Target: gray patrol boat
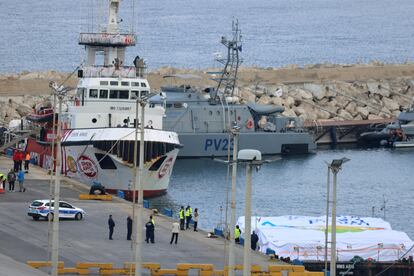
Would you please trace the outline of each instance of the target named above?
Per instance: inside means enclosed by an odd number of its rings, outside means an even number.
[[[227,49],[227,58],[217,60],[224,65],[224,70],[214,73],[221,76],[214,79],[218,83],[217,87],[211,87],[203,89],[197,88],[190,85],[172,86],[161,86],[161,93],[151,98],[151,104],[156,105],[162,105],[166,110],[163,122],[164,130],[177,132],[180,140],[184,147],[180,151],[178,157],[185,158],[221,156],[227,156],[232,147],[233,142],[229,130],[236,125],[239,129],[239,149],[245,149],[250,148],[259,150],[264,154],[270,155],[275,154],[295,154],[308,153],[316,149],[316,145],[313,136],[303,128],[303,123],[298,117],[289,117],[282,115],[284,107],[272,105],[264,105],[253,103],[239,104],[239,98],[234,94],[238,68],[241,62],[240,53],[242,49],[241,34],[236,20],[233,24],[231,41],[222,36],[221,42]],[[171,75],[166,77],[188,78],[188,75]]]

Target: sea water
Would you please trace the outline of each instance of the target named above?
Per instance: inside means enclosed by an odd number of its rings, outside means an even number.
[[[134,27],[138,36],[138,44],[128,51],[126,63],[131,65],[135,55],[144,56],[150,69],[166,66],[182,67],[199,69],[214,66],[214,55],[220,52],[225,55],[225,48],[219,44],[222,35],[230,36],[232,19],[238,18],[242,32],[243,47],[242,56],[246,66],[278,67],[290,64],[345,63],[365,63],[376,60],[388,63],[401,63],[414,58],[414,36],[411,35],[414,24],[414,1],[410,0],[274,0],[178,0],[136,1],[136,13],[132,13],[130,1],[126,0],[121,3],[122,26],[129,27],[128,22],[135,22]],[[81,61],[84,55],[83,50],[77,43],[79,32],[95,22],[87,18],[99,15],[99,10],[93,9],[91,0],[47,0],[29,1],[1,0],[0,5],[0,55],[2,62],[0,69],[1,73],[41,70],[73,71]],[[93,0],[103,4],[107,2],[102,0]]]

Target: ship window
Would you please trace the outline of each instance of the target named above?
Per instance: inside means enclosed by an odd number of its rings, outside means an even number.
[[[112,99],[117,99],[118,97],[118,92],[120,91],[116,90],[110,90],[109,98]]]
[[[96,89],[90,89],[89,92],[89,98],[98,98],[98,90]]]
[[[108,90],[100,90],[100,93],[99,98],[103,99],[107,99],[108,97]]]
[[[137,91],[131,91],[130,98],[131,99],[137,99],[138,95],[139,95],[139,92]]]
[[[131,86],[139,87],[140,85],[140,83],[138,82],[131,82]]]
[[[182,103],[174,103],[174,108],[182,108],[183,107]]]
[[[111,99],[128,99],[129,97],[129,91],[127,90],[110,90],[109,97]]]
[[[165,154],[164,156],[160,157],[149,169],[149,171],[157,171],[161,166],[167,157]]]
[[[118,81],[110,81],[110,85],[113,86],[118,86],[119,82],[118,84]]]
[[[141,87],[147,87],[146,83],[142,82],[141,83]]]
[[[123,81],[122,83],[121,81],[121,86],[129,86],[129,82],[127,82]]]
[[[142,90],[144,91],[141,91],[141,96],[144,97],[148,95],[149,93],[150,92],[146,90]]]
[[[107,155],[100,153],[95,153],[95,156],[99,163],[99,165],[101,168],[102,169],[110,169],[114,170],[117,169],[117,168],[111,157]]]
[[[120,90],[119,93],[119,98],[122,99],[129,99],[129,91],[127,90]]]
[[[108,81],[100,81],[100,85],[108,85]]]

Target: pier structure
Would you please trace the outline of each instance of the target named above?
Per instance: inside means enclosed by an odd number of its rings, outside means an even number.
[[[127,230],[127,216],[132,214],[132,203],[116,197],[111,201],[82,200],[78,198],[80,194],[88,193],[89,187],[71,179],[63,178],[61,186],[61,199],[85,210],[86,214],[83,220],[60,220],[59,251],[59,261],[64,263],[64,267],[76,267],[77,263],[112,263],[114,267],[124,268],[124,263],[134,263],[134,254],[130,241],[126,240]],[[49,261],[48,242],[48,222],[43,220],[35,221],[26,214],[29,206],[32,201],[48,198],[49,193],[50,177],[45,170],[35,166],[31,166],[30,171],[26,176],[25,185],[27,189],[25,193],[10,192],[0,195],[0,215],[2,219],[2,226],[0,230],[0,263],[11,263],[5,270],[10,275],[47,275],[49,267],[45,267],[35,271],[28,269],[27,261]],[[224,239],[220,237],[208,238],[208,232],[201,230],[197,233],[191,229],[179,232],[178,244],[170,244],[171,232],[171,226],[175,218],[159,215],[155,215],[155,244],[143,243],[142,258],[143,263],[157,263],[163,268],[177,268],[177,264],[183,263],[198,264],[212,264],[215,269],[222,270],[225,266]],[[269,265],[287,265],[258,252],[251,252],[251,263],[267,270]],[[3,156],[0,160],[0,172],[8,172],[12,166],[12,160]],[[108,240],[108,217],[111,213],[115,222],[114,240]],[[235,249],[235,265],[242,265],[243,257],[243,247],[238,245]],[[151,209],[144,209],[144,220],[148,219],[153,214]],[[78,275],[69,273],[65,275]]]
[[[344,120],[340,121],[332,120],[325,120],[305,121],[304,127],[313,132],[315,141],[318,146],[329,145],[334,146],[338,144],[353,144],[357,143],[358,137],[362,132],[377,130],[383,129],[387,124],[392,123],[396,119],[387,119],[383,119],[361,120]]]

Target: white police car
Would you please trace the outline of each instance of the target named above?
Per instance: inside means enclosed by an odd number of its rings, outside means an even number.
[[[28,216],[31,216],[34,220],[38,220],[41,218],[49,219],[48,218],[50,215],[53,220],[54,200],[51,201],[52,208],[49,208],[49,200],[47,199],[45,200],[37,200],[33,201],[29,207],[28,212]],[[78,220],[82,220],[86,214],[83,209],[79,208],[68,203],[64,201],[59,201],[59,218],[70,218]]]

